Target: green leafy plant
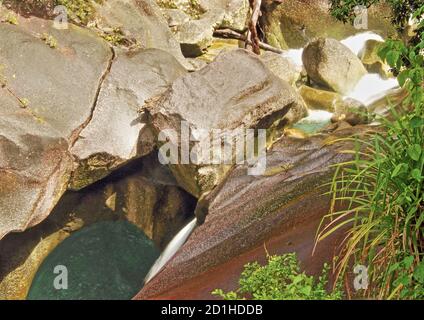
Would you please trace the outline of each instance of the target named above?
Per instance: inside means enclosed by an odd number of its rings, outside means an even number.
[[[85,25],[93,18],[95,14],[95,10],[93,5],[90,0],[56,0],[56,4],[65,6],[67,8],[69,17],[75,22],[80,23]],[[93,0],[98,3],[102,3],[104,0]]]
[[[236,291],[226,292],[220,289],[213,290],[212,294],[220,297],[226,300],[252,299],[257,300],[337,300],[342,298],[342,293],[339,285],[330,293],[327,292],[328,277],[329,267],[325,264],[321,276],[316,280],[313,276],[309,276],[301,271],[295,252],[278,256],[268,256],[268,260],[267,264],[263,266],[256,262],[246,264],[239,281],[240,288]]]
[[[355,142],[355,149],[350,151],[353,155],[353,160],[337,165],[335,175],[331,184],[332,204],[330,213],[324,217],[317,236],[318,242],[343,227],[349,227],[336,267],[338,277],[346,275],[347,269],[353,262],[368,265],[370,285],[364,293],[366,297],[385,299],[424,299],[423,273],[424,237],[424,137],[423,92],[424,62],[422,54],[424,45],[422,30],[408,43],[397,40],[387,40],[379,54],[394,70],[400,84],[408,93],[401,111],[392,108],[393,121],[381,117],[377,119],[381,124],[378,132],[362,139],[349,138]],[[420,18],[424,12],[423,6],[415,10],[413,17]],[[423,29],[423,22],[419,22],[418,31]]]

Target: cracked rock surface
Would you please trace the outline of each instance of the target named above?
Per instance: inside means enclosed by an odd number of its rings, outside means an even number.
[[[52,22],[34,18],[30,19],[19,19],[19,25],[0,24],[0,63],[2,67],[2,87],[0,95],[0,218],[2,222],[0,229],[0,239],[11,231],[21,231],[42,221],[50,212],[66,188],[72,164],[68,147],[91,114],[98,87],[111,59],[111,51],[106,43],[88,31],[71,25],[67,31],[52,29]],[[50,48],[39,36],[45,32],[58,38],[57,48]]]
[[[93,115],[88,125],[80,132],[80,136],[71,149],[76,162],[76,166],[70,184],[71,189],[80,189],[104,177],[117,168],[130,160],[147,154],[152,151],[155,143],[151,131],[138,113],[139,107],[143,105],[145,100],[166,90],[173,81],[186,73],[184,67],[169,53],[156,49],[148,49],[130,53],[118,52],[111,68],[102,85]]]

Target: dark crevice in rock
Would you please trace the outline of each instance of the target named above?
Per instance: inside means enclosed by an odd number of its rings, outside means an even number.
[[[79,126],[73,131],[69,139],[70,143],[69,144],[69,148],[72,148],[78,140],[79,138],[80,133],[86,128],[92,119],[98,102],[98,100],[102,86],[106,78],[110,72],[112,67],[113,61],[115,60],[116,54],[114,49],[111,45],[110,47],[111,55],[108,64],[99,81],[99,83],[97,87],[95,96],[93,100],[90,112],[90,114],[86,120]]]

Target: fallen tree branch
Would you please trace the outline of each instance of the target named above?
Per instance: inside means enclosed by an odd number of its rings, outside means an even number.
[[[251,40],[248,40],[246,35],[241,34],[233,30],[229,29],[218,29],[214,31],[213,35],[214,37],[232,39],[243,41],[249,45],[253,45],[252,44]],[[267,44],[260,41],[258,43],[258,47],[263,50],[270,51],[280,54],[284,53],[285,51]]]
[[[261,14],[261,6],[262,0],[249,0],[250,5],[252,10],[252,14],[251,18],[249,22],[249,32],[248,30],[246,45],[251,45],[252,49],[253,52],[259,55],[260,53],[260,48],[259,44],[260,42],[259,37],[257,31],[257,26],[259,17]]]

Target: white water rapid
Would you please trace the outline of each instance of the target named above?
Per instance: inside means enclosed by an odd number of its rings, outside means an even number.
[[[194,229],[197,223],[197,219],[195,218],[183,228],[178,233],[170,242],[160,256],[153,265],[146,276],[144,282],[145,284],[149,282],[154,276],[160,272],[163,267],[176,253],[185,242]]]
[[[368,106],[374,102],[388,94],[392,89],[400,87],[396,78],[383,79],[380,75],[369,73],[364,76],[357,84],[353,90],[344,97],[352,98],[358,100],[366,106]],[[364,32],[348,37],[340,42],[350,49],[355,55],[359,55],[362,49],[364,48],[366,41],[371,40],[384,41],[384,39],[378,34],[371,32]],[[292,60],[298,67],[303,68],[302,56],[303,50],[301,47],[300,49],[290,49],[283,53],[282,55]],[[321,117],[327,118],[328,114],[324,116],[324,113],[310,113],[305,122],[316,122]]]

